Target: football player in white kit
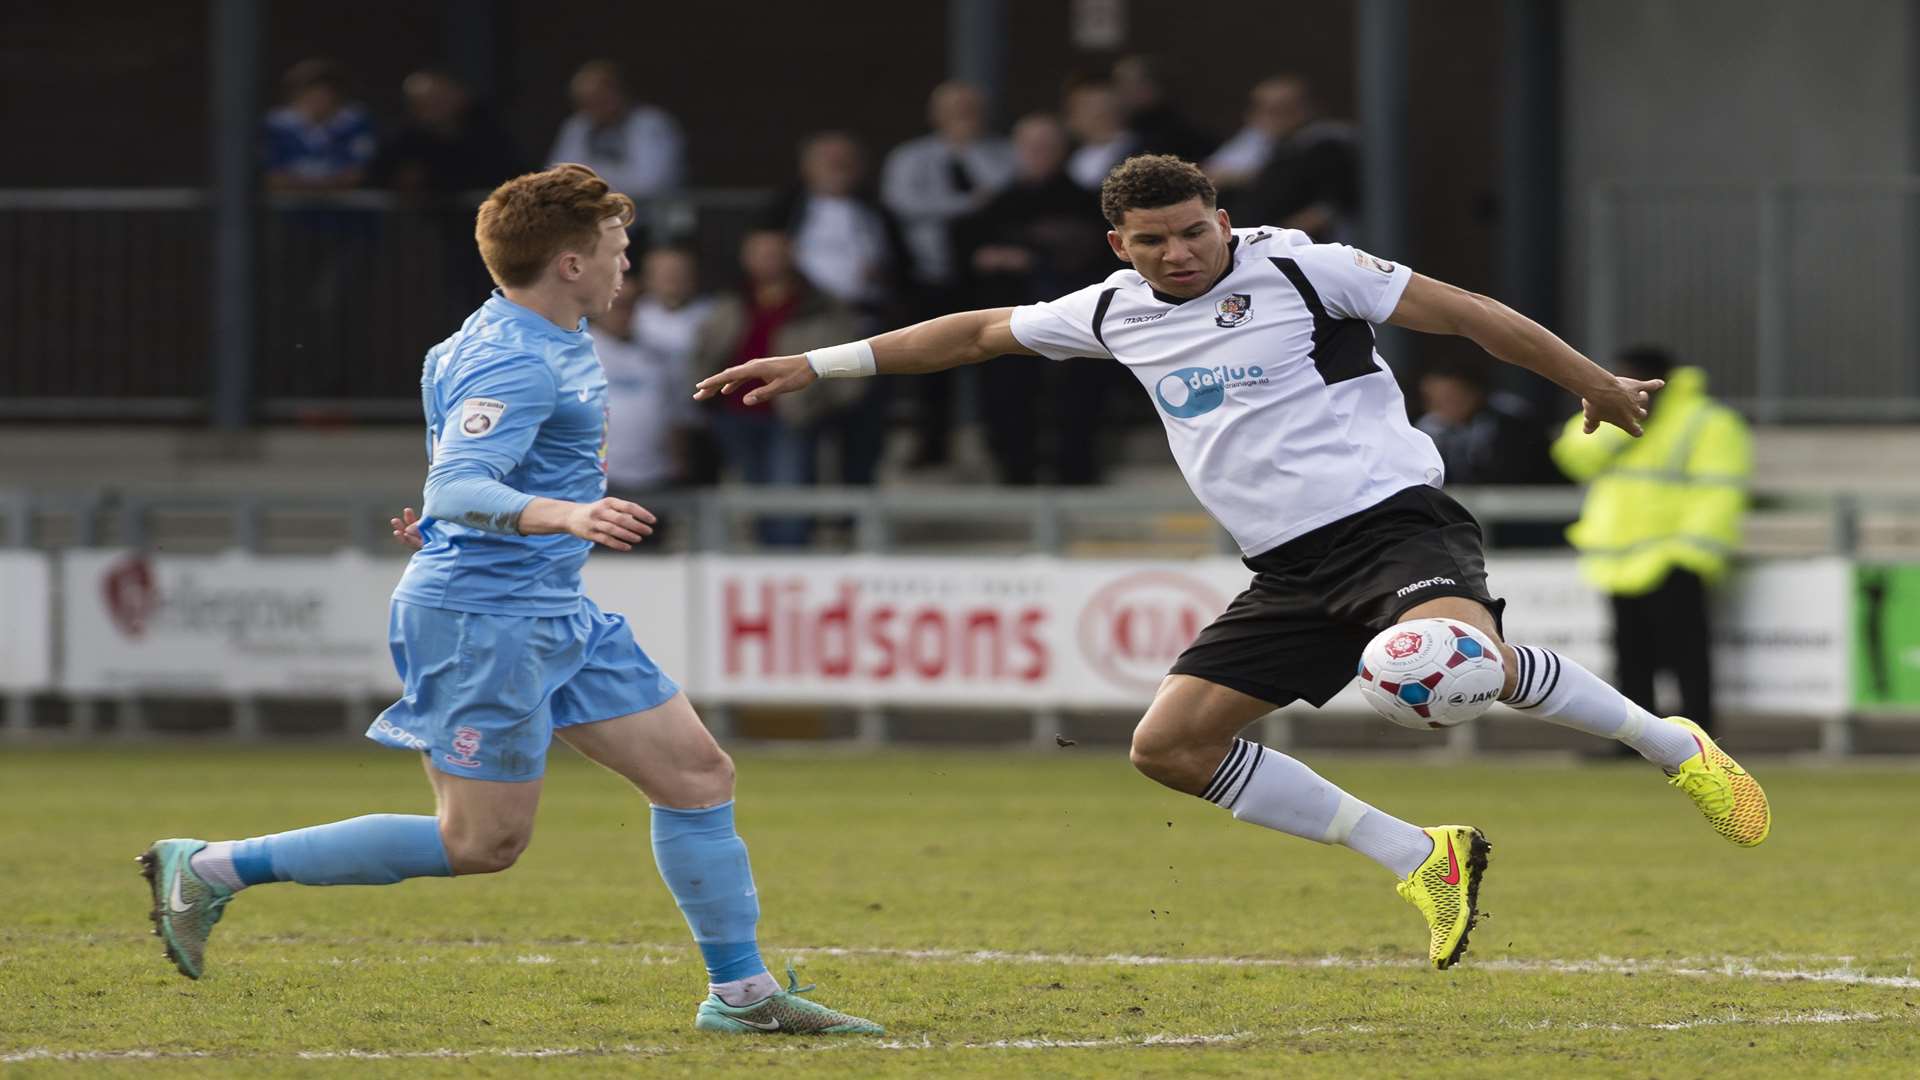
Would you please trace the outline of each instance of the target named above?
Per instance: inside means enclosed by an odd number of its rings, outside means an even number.
[[[1431,441],[1411,426],[1396,381],[1374,349],[1376,323],[1466,337],[1497,358],[1536,372],[1581,398],[1589,433],[1608,422],[1638,437],[1654,383],[1614,377],[1533,321],[1492,299],[1461,290],[1348,246],[1315,243],[1302,232],[1271,227],[1234,229],[1206,177],[1194,165],[1167,155],[1134,156],[1112,169],[1100,192],[1111,248],[1127,268],[1051,303],[952,314],[846,345],[740,364],[698,382],[697,399],[743,390],[749,403],[804,389],[817,379],[931,372],[1007,354],[1113,358],[1128,367],[1155,401],[1175,458],[1197,497],[1236,539],[1256,577],[1176,661],[1132,737],[1131,760],[1148,778],[1227,808],[1235,818],[1311,840],[1350,847],[1396,874],[1397,890],[1429,920],[1429,961],[1442,970],[1459,960],[1475,921],[1489,844],[1476,827],[1411,825],[1356,799],[1288,755],[1236,737],[1254,719],[1297,699],[1321,706],[1348,682],[1368,641],[1404,622],[1434,617],[1464,621],[1501,643],[1504,703],[1540,719],[1623,742],[1660,767],[1724,837],[1745,847],[1759,844],[1770,830],[1770,809],[1759,785],[1690,720],[1651,716],[1583,667],[1545,648],[1504,643],[1500,631],[1503,603],[1488,592],[1479,527],[1465,509],[1440,491],[1443,465]]]

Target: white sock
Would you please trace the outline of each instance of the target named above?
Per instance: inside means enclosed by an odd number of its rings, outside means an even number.
[[[1647,712],[1583,666],[1541,647],[1512,645],[1520,665],[1514,694],[1503,701],[1514,709],[1554,724],[1621,741],[1649,760],[1671,770],[1701,750],[1690,731],[1680,725]]]
[[[770,997],[781,988],[770,972],[764,971],[759,974],[744,979],[709,984],[710,992],[720,997],[727,1005],[741,1007],[753,1004]]]
[[[217,884],[236,892],[246,887],[246,883],[241,880],[233,863],[232,854],[235,841],[213,841],[190,857],[189,865],[193,872],[204,880]]]
[[[1237,739],[1201,796],[1230,810],[1237,819],[1321,843],[1344,845],[1370,858],[1403,878],[1408,876],[1432,853],[1433,841],[1424,830],[1386,814],[1349,795],[1294,758],[1243,739]]]

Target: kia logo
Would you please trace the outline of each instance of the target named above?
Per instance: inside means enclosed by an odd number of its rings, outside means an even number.
[[[1078,628],[1079,645],[1092,668],[1114,685],[1150,692],[1156,689],[1174,660],[1226,606],[1225,600],[1205,582],[1181,573],[1155,570],[1132,574],[1113,581],[1096,592],[1081,613]]]

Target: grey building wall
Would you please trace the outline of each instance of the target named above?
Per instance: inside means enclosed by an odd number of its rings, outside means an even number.
[[[1576,341],[1595,343],[1590,275],[1607,245],[1630,270],[1616,283],[1617,343],[1651,336],[1673,340],[1705,361],[1721,388],[1740,395],[1755,372],[1743,366],[1761,346],[1754,264],[1761,256],[1757,199],[1733,186],[1621,199],[1597,253],[1590,228],[1596,182],[1648,184],[1833,180],[1906,175],[1916,162],[1916,4],[1905,0],[1562,0],[1564,64],[1562,161],[1566,183],[1564,278]],[[1849,300],[1818,279],[1849,267],[1908,273],[1913,259],[1905,250],[1906,213],[1898,198],[1855,193],[1804,197],[1783,225],[1787,260],[1803,267],[1788,286],[1797,302],[1830,305],[1780,329],[1794,352],[1808,347],[1838,320],[1853,323],[1852,352],[1897,353],[1911,346],[1911,332],[1875,298]]]

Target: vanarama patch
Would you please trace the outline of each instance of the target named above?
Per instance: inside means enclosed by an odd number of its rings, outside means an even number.
[[[469,438],[485,437],[495,429],[507,405],[497,399],[471,398],[462,402],[459,423],[460,431]]]

